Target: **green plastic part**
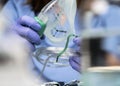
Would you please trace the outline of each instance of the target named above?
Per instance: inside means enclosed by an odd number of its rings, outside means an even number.
[[[44,33],[46,26],[46,24],[41,20],[37,17],[35,17],[35,19],[41,26],[41,30],[39,31],[38,32],[39,35],[41,38]]]
[[[58,62],[59,57],[67,50],[69,41],[70,39],[70,37],[75,36],[77,35],[71,34],[67,37],[67,41],[65,46],[63,50],[57,55],[56,62]]]

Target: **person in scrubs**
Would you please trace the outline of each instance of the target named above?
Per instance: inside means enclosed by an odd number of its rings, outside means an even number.
[[[118,29],[119,31],[120,25],[120,7],[117,5],[113,4],[109,4],[108,8],[104,14],[96,14],[93,18],[91,23],[91,27],[96,29],[103,28],[106,30],[107,29],[113,29],[117,31]],[[105,64],[107,66],[119,66],[120,64],[120,36],[118,35],[119,36],[114,36],[106,37],[102,40],[101,47],[102,50],[105,51],[105,61],[106,59]],[[70,58],[70,62],[72,67],[76,70],[80,72],[80,58],[78,57],[74,57],[74,56]],[[91,7],[92,3],[90,3],[96,1],[94,0],[90,0],[90,2],[86,1],[87,2],[82,3],[83,8],[84,11],[91,10]],[[78,22],[79,24],[79,26],[81,21],[80,17],[81,19],[81,15],[80,12],[82,11],[80,11],[78,14],[79,17],[76,19],[80,22]],[[78,6],[81,6],[80,3],[81,5],[81,2],[78,2]],[[78,8],[78,9],[82,10],[81,9],[81,7]],[[79,27],[79,29],[81,29],[83,28],[80,28],[80,25]],[[80,41],[79,44],[80,46]]]
[[[25,41],[28,47],[33,51],[35,50],[35,45],[40,45],[42,39],[43,41],[44,39],[44,37],[40,38],[40,37],[37,32],[41,29],[40,23],[39,25],[37,21],[35,21],[34,17],[38,14],[43,7],[44,6],[51,0],[9,0],[3,8],[1,12],[1,15],[5,15],[3,16],[7,19],[6,23],[7,25],[7,29],[14,32],[20,36],[21,38],[27,40]],[[110,8],[108,12],[104,15],[99,15],[94,17],[92,22],[92,26],[95,28],[99,28],[102,27],[106,29],[109,29],[109,27],[119,27],[120,23],[119,16],[120,16],[119,14],[120,10],[119,7],[115,6],[110,6]],[[82,15],[81,11],[80,11],[82,7],[80,6],[84,6],[84,8],[82,9],[88,9],[90,4],[88,6],[88,2],[86,2],[82,0],[77,0],[78,8],[76,15],[75,22],[75,28],[78,35],[83,28],[82,23]],[[79,79],[80,77],[80,73],[77,73],[81,71],[80,66],[80,57],[78,57],[72,56],[74,57],[70,57],[69,62],[70,60],[71,67],[76,70],[72,70],[71,68],[73,74],[74,75],[70,77],[73,77],[75,79]],[[109,43],[113,45],[115,44],[112,40],[111,42],[105,41],[105,43],[102,43],[106,46],[104,47],[107,52],[111,54],[112,53],[108,51],[111,50],[106,48],[108,48]],[[80,50],[80,39],[77,38],[73,40],[75,44],[79,49],[77,50]],[[64,81],[69,81],[69,75],[68,78],[64,78]],[[60,81],[61,78],[58,78],[57,81]],[[113,22],[116,21],[117,21],[117,23]],[[74,71],[77,70],[78,72]],[[114,48],[110,48],[112,49]],[[113,53],[112,55],[114,55]],[[86,7],[87,5],[87,8]]]

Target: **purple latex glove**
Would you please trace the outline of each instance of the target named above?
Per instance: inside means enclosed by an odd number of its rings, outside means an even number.
[[[69,58],[70,66],[71,64],[72,68],[79,72],[80,72],[81,69],[80,58],[79,56],[73,56]]]
[[[77,52],[76,50],[76,55],[75,56],[71,56],[69,59],[70,64],[72,67],[74,69],[79,72],[80,72],[81,68],[80,59],[80,42],[81,42],[80,38],[76,38],[72,41],[78,46]]]
[[[73,41],[80,49],[81,42],[81,39],[78,37],[76,38],[74,38]]]
[[[40,44],[41,40],[40,37],[37,32],[41,29],[41,26],[36,22],[34,18],[28,16],[24,16],[20,18],[17,22],[12,28],[12,30],[13,30],[22,37],[26,39],[27,40],[27,44],[32,51],[36,50],[35,49],[34,45],[36,45]]]

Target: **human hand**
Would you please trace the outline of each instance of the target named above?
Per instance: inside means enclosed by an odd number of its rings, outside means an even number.
[[[76,38],[74,38],[73,41],[78,47],[80,47],[81,41],[82,40],[78,37]]]
[[[79,72],[81,71],[81,70],[80,57],[78,56],[73,56],[69,58],[70,66],[71,64],[72,68]]]
[[[36,45],[40,44],[41,40],[40,37],[37,32],[41,29],[41,28],[40,24],[36,22],[34,18],[27,16],[22,16],[16,23],[12,28],[13,32],[14,31],[21,36],[21,37],[26,39],[28,41],[26,41],[29,48],[33,51],[35,50],[34,44],[35,45]]]
[[[76,38],[72,41],[78,46],[77,52],[76,50],[76,55],[75,56],[71,56],[69,59],[70,64],[72,67],[74,69],[79,72],[80,72],[81,68],[79,67],[81,67],[80,60],[80,55],[81,57],[80,52],[80,42],[81,42],[80,38]]]

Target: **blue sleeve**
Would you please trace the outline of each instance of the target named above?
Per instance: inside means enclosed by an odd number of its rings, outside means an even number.
[[[0,14],[0,16],[5,18],[6,22],[6,24],[10,25],[11,24],[15,22],[18,17],[16,8],[15,4],[13,0],[8,0],[8,1],[4,7],[3,8]]]
[[[120,26],[120,7],[118,6],[113,5],[109,7],[109,10],[107,14],[106,14],[104,19],[105,19],[106,24],[106,28],[109,29],[118,29]]]
[[[103,40],[102,48],[108,53],[112,54],[118,57],[119,59],[120,57],[120,37],[118,36],[114,36],[112,37],[108,37]]]
[[[34,12],[31,10],[31,6],[24,3],[26,3],[26,0],[8,0],[8,1],[4,7],[3,8],[0,14],[0,16],[5,17],[6,21],[6,24],[10,25],[16,22],[16,20],[22,16],[26,15],[34,17],[32,16],[34,16]]]
[[[105,19],[106,26],[105,29],[112,29],[117,30],[115,29],[120,29],[120,7],[115,6],[111,6],[109,11],[107,15],[106,15],[104,19]],[[120,36],[110,36],[112,37],[108,37],[104,38],[104,39],[102,43],[102,50],[103,48],[106,52],[116,55],[119,59],[120,57]]]

